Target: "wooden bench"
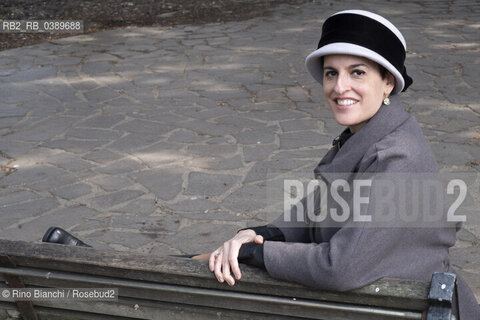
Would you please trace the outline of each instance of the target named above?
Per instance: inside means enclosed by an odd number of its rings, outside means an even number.
[[[118,288],[118,301],[94,301],[62,300],[7,301],[0,293],[0,311],[15,310],[26,320],[40,319],[45,320],[113,319],[118,320],[145,319],[296,319],[421,319],[432,302],[439,301],[437,296],[428,298],[431,283],[393,279],[383,279],[358,290],[346,292],[336,292],[313,289],[273,279],[264,271],[242,265],[243,277],[234,287],[218,283],[204,261],[163,256],[143,255],[129,252],[103,251],[90,248],[43,243],[31,243],[16,241],[0,240],[0,292],[10,288]],[[449,308],[448,297],[439,304],[430,308],[432,312]],[[428,319],[447,319],[441,310],[439,316],[431,315]]]

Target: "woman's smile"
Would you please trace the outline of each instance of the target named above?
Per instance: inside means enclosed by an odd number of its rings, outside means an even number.
[[[337,108],[344,110],[348,110],[349,109],[358,103],[358,100],[351,98],[339,98],[335,99],[337,104]]]

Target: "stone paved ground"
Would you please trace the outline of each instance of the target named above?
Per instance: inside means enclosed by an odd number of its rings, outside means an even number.
[[[480,5],[475,1],[342,1],[281,5],[271,15],[243,21],[191,26],[129,28],[78,36],[32,46],[0,52],[0,237],[18,240],[38,241],[50,225],[62,226],[98,248],[138,251],[157,255],[202,252],[213,249],[243,226],[260,224],[269,210],[265,189],[274,169],[292,173],[312,170],[341,129],[325,107],[320,87],[306,74],[303,59],[317,44],[323,19],[340,9],[357,8],[373,10],[390,18],[403,32],[409,45],[407,66],[415,82],[402,99],[421,124],[442,169],[477,173],[480,169],[480,96],[478,92],[480,67]],[[468,280],[480,299],[480,226],[467,223],[452,253],[453,263]]]

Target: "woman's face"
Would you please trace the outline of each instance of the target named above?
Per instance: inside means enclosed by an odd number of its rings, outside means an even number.
[[[381,106],[384,98],[388,97],[394,87],[394,77],[389,73],[383,80],[378,65],[374,62],[366,58],[350,55],[327,55],[324,58],[323,70],[324,68],[323,81],[324,94],[337,122],[342,125],[348,126],[352,132],[358,131],[378,110]]]

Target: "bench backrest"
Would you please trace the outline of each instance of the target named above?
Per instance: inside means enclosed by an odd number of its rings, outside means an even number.
[[[12,303],[0,297],[0,309],[19,309],[25,320],[36,319],[203,319],[297,319],[420,319],[428,306],[429,283],[425,282],[394,279],[383,279],[357,290],[346,292],[337,292],[314,289],[273,279],[263,270],[242,265],[242,279],[233,287],[218,283],[205,262],[174,257],[145,255],[129,252],[106,251],[89,248],[43,243],[31,243],[16,241],[0,240],[0,280],[4,288],[17,286],[49,288],[118,288],[118,301],[101,302],[66,300],[52,300]]]

